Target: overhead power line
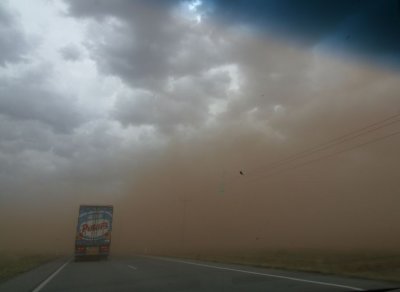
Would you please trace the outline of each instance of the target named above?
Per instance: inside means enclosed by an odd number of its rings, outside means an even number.
[[[290,164],[296,161],[307,157],[319,152],[323,151],[341,144],[359,137],[396,123],[400,123],[400,119],[394,120],[393,119],[400,117],[400,112],[399,114],[393,115],[382,120],[368,125],[343,135],[337,137],[320,144],[284,158],[262,168],[267,170],[248,172],[251,175],[261,173],[275,169],[285,165]]]
[[[360,143],[352,147],[340,150],[335,152],[328,155],[326,155],[295,165],[292,167],[279,170],[270,172],[263,175],[257,177],[249,178],[246,182],[246,183],[251,182],[262,179],[266,179],[272,176],[279,174],[299,168],[319,161],[325,159],[338,155],[342,153],[350,151],[370,144],[375,143],[382,140],[387,139],[400,134],[400,130],[386,135],[367,141],[367,142]]]

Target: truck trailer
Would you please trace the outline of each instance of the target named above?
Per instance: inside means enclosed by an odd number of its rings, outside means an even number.
[[[77,261],[87,259],[107,259],[110,251],[111,238],[113,211],[113,206],[83,205],[81,205],[79,209],[79,213],[76,233],[75,246],[75,260]]]

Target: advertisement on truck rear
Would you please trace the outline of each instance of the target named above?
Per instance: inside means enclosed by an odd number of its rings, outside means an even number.
[[[82,205],[79,209],[79,213],[76,233],[75,248],[75,260],[90,258],[97,259],[105,259],[109,256],[111,241],[112,222],[113,214],[113,206],[94,206]]]

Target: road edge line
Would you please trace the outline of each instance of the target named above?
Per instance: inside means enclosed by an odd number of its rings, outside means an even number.
[[[187,264],[204,267],[212,268],[221,270],[225,270],[244,273],[263,276],[278,278],[284,279],[301,282],[311,283],[320,285],[331,286],[349,289],[356,291],[365,291],[365,289],[357,287],[350,286],[325,282],[309,280],[299,278],[283,276],[271,274],[252,271],[249,271],[218,266],[205,264],[196,263],[182,260],[177,260],[168,258],[156,257],[150,257],[150,258],[162,260]]]
[[[66,262],[61,266],[54,272],[42,282],[34,289],[33,288],[32,292],[38,292],[46,286],[61,270],[71,262],[71,260],[69,260]]]

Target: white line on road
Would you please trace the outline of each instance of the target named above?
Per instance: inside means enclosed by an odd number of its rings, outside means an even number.
[[[137,268],[133,266],[129,265],[127,266],[132,269],[137,270]]]
[[[61,266],[53,273],[46,279],[37,287],[31,292],[37,292],[44,288],[61,270],[72,260],[69,260],[66,262]]]
[[[181,263],[198,266],[216,269],[223,270],[245,273],[250,274],[271,277],[285,279],[294,281],[303,282],[321,285],[337,287],[349,289],[356,291],[364,291],[365,289],[349,286],[331,283],[325,282],[315,281],[298,278],[283,276],[265,273],[236,269],[211,265],[195,263],[181,260],[168,259],[164,258],[156,257],[150,257],[152,258]]]

